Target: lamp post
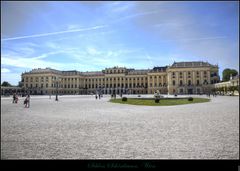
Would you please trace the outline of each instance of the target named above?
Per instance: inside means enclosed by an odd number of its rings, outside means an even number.
[[[61,80],[61,78],[57,77],[56,78],[55,82],[56,84],[56,96],[55,101],[58,101],[58,87]]]

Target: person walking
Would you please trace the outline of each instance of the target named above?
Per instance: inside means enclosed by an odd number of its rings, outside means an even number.
[[[98,95],[99,97],[99,101],[101,97],[101,96],[100,92]]]
[[[98,97],[96,93],[95,97],[97,100]]]
[[[25,107],[25,108],[29,108],[30,106],[30,95],[28,94],[24,101]]]
[[[14,92],[13,96],[13,100],[12,103],[15,103],[16,99],[16,94]]]
[[[15,98],[15,103],[18,103],[18,95],[16,93]]]

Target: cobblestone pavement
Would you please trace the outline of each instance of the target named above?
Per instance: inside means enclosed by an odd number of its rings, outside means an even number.
[[[20,99],[18,104],[12,104],[11,98],[1,98],[1,158],[4,159],[239,159],[239,97],[211,97],[211,102],[185,105],[171,106],[140,106],[119,104],[107,102],[110,97],[106,96],[100,100],[96,100],[95,96],[60,96],[58,102],[54,101],[54,95],[50,100],[48,96],[41,96],[31,97],[31,101],[30,108],[24,108],[23,103],[23,98]]]

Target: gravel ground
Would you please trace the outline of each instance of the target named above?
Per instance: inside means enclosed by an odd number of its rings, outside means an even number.
[[[54,96],[50,100],[48,96],[36,96],[31,98],[31,104],[30,108],[24,108],[23,103],[23,98],[20,99],[18,104],[11,104],[12,98],[1,98],[1,158],[4,159],[239,159],[239,97],[220,97],[212,98],[211,102],[173,106],[137,106],[112,103],[108,102],[110,97],[106,96],[100,100],[95,100],[95,96],[60,96],[58,102],[54,101]]]

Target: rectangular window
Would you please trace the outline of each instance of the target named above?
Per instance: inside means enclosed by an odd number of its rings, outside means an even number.
[[[175,81],[173,79],[173,85],[175,85]]]

